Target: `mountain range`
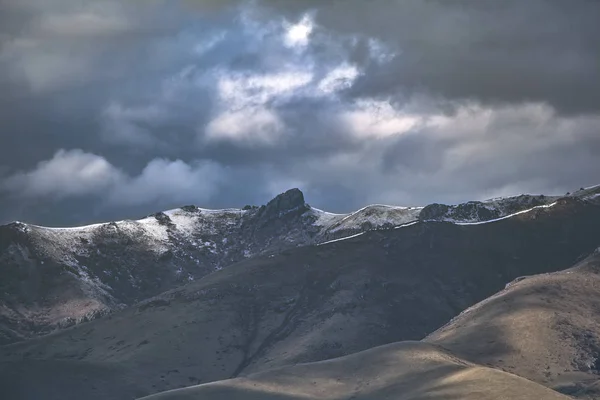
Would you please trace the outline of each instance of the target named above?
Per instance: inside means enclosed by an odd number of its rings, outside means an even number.
[[[0,391],[12,399],[132,399],[155,394],[156,399],[408,399],[595,398],[600,392],[600,325],[594,320],[599,306],[600,185],[562,196],[527,195],[454,205],[433,204],[423,207],[369,206],[350,214],[333,214],[308,206],[301,191],[292,188],[263,206],[211,211],[191,205],[138,219],[74,228],[49,228],[16,222],[0,228]]]

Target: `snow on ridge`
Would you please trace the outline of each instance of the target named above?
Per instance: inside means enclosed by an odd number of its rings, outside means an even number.
[[[360,236],[366,233],[367,232],[360,232],[360,233],[353,235],[341,238],[328,241],[317,244],[317,246],[321,246],[323,245],[341,241],[349,239]]]
[[[129,220],[109,221],[86,225],[67,227],[54,227],[44,226],[26,223],[19,221],[14,221],[13,223],[25,225],[29,227],[43,230],[64,231],[82,231],[95,229],[111,223],[119,225],[132,222],[137,223],[145,223],[149,220],[155,220],[154,216],[149,216],[135,220]],[[248,211],[236,208],[216,209],[210,209],[198,208],[197,210],[202,213],[209,214],[215,214],[236,213],[243,214]],[[162,212],[171,218],[172,215],[193,214],[180,208],[174,209],[166,210]]]
[[[216,209],[210,209],[198,208],[198,209],[201,213],[212,214],[220,214],[233,213],[237,213],[244,214],[248,212],[248,210],[245,210],[236,208]]]
[[[349,214],[341,214],[328,212],[314,207],[312,207],[310,208],[318,213],[321,213],[326,215],[335,216],[346,216]]]
[[[42,230],[59,231],[81,231],[92,230],[100,227],[109,223],[100,223],[82,226],[68,227],[48,227],[31,224],[23,224],[29,227]],[[124,221],[118,221],[117,224]]]
[[[419,223],[421,221],[417,220],[411,222],[402,224],[395,227],[394,228],[394,229],[398,229],[407,227],[415,225]]]
[[[350,233],[366,229],[364,223],[368,224],[370,229],[376,229],[391,225],[396,229],[411,226],[418,223],[419,214],[424,207],[415,207],[396,206],[381,204],[371,204],[349,214],[338,214],[311,207],[309,212],[316,218],[313,224],[323,233],[333,234],[343,231]],[[223,221],[227,225],[232,225],[250,211],[237,208],[213,209],[198,208],[190,209],[183,207],[161,212],[167,215],[179,233],[190,237],[194,232],[208,232],[215,233]],[[142,234],[153,240],[164,243],[169,241],[168,225],[159,222],[153,214],[141,219],[99,223],[73,227],[47,227],[22,223],[17,223],[25,228],[30,227],[48,234],[64,236],[65,244],[71,234],[90,235],[100,228],[114,226],[123,231],[127,235],[135,235]],[[552,207],[555,203],[537,206],[508,215],[503,215],[507,211],[515,197],[500,197],[482,202],[485,208],[499,211],[502,216],[493,220],[480,221],[476,218],[462,219],[456,219],[449,217],[434,221],[450,222],[459,225],[476,225],[491,223],[529,212],[535,209]],[[592,193],[585,196],[586,200],[600,198],[600,194]],[[586,190],[600,188],[600,184],[586,188]],[[342,240],[357,236],[353,235],[336,240]]]
[[[166,226],[160,224],[157,219],[153,217],[150,217],[131,222],[140,225],[149,236],[158,241],[164,242],[168,241],[169,238]]]
[[[108,224],[115,224],[119,225],[133,222],[136,223],[146,224],[155,219],[153,215],[151,215],[140,219],[130,220],[108,221],[86,225],[67,227],[53,227],[30,224],[18,221],[14,221],[14,223],[25,225],[32,228],[57,231],[79,231],[92,230]],[[161,212],[173,219],[186,217],[192,219],[191,216],[205,214],[214,215],[234,213],[241,215],[245,214],[249,211],[238,208],[210,209],[197,207],[197,212],[191,211],[187,211],[182,208],[176,208],[163,211]],[[349,214],[342,214],[329,212],[313,207],[310,208],[320,216],[335,217],[343,217],[342,221],[367,209],[381,207],[396,210],[418,210],[425,207],[413,207],[395,206],[380,204],[371,204]],[[190,221],[180,219],[180,223],[185,226]],[[173,221],[177,225],[181,225],[175,221]]]
[[[532,208],[524,210],[508,215],[494,219],[490,220],[483,221],[469,222],[462,222],[449,219],[445,219],[441,222],[449,222],[453,223],[457,225],[479,225],[484,224],[491,223],[507,219],[522,214],[530,212],[536,209],[549,208],[554,206],[558,203],[556,202],[544,205],[536,206]]]
[[[318,209],[311,207],[310,211],[312,212],[312,215],[316,216],[317,219],[313,222],[313,225],[318,227],[322,229],[327,229],[335,224],[343,217],[348,214],[337,214],[331,213]]]
[[[213,209],[209,209],[198,207],[195,208],[196,211],[188,211],[184,209],[186,207],[181,207],[172,209],[166,210],[161,212],[168,215],[170,214],[179,213],[191,214],[198,213],[216,214],[223,213],[245,213],[249,210],[244,210],[239,208],[235,208]]]
[[[366,206],[347,215],[339,221],[340,224],[350,218],[371,207],[371,205],[367,206]]]
[[[194,216],[190,213],[180,209],[165,211],[164,214],[168,216],[171,221],[175,224],[176,228],[186,234],[190,234],[197,228],[198,224],[198,217]]]
[[[341,223],[350,218],[368,209],[375,209],[380,207],[392,209],[397,210],[421,209],[424,207],[412,207],[394,206],[379,204],[372,204],[364,207],[351,213],[346,215],[340,222]]]
[[[414,207],[394,206],[379,204],[373,204],[362,208],[352,213],[347,215],[343,218],[335,223],[336,226],[332,229],[335,231],[342,229],[350,228],[352,226],[346,226],[346,222],[349,222],[354,219],[364,222],[371,222],[378,226],[387,222],[391,223],[398,222],[394,217],[388,214],[397,211],[405,211],[410,214],[418,212],[424,208],[422,207]],[[375,215],[363,215],[370,211],[374,211]]]

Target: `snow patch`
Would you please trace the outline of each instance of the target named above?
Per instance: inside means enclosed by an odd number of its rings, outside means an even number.
[[[194,213],[187,212],[181,209],[177,209],[175,210],[170,210],[163,213],[168,216],[176,227],[178,231],[188,236],[192,234],[197,228],[198,216]]]
[[[369,229],[378,229],[387,225],[396,226],[415,221],[423,208],[421,207],[405,207],[376,204],[364,207],[357,211],[346,216],[333,224],[328,232],[333,233],[345,230],[359,230],[364,229],[365,224],[368,224]]]
[[[166,226],[162,225],[153,217],[150,217],[133,222],[135,224],[139,224],[144,230],[147,235],[153,239],[159,241],[164,242],[168,241],[168,234]],[[124,227],[128,226],[123,222]]]
[[[397,226],[393,229],[398,229],[407,227],[415,225],[419,223],[421,221],[414,221],[409,223],[408,223]]]
[[[318,244],[318,246],[319,246],[332,243],[350,239],[356,237],[363,235],[366,232],[362,232],[360,233],[342,238],[332,240]]]
[[[66,232],[71,231],[87,231],[94,230],[107,224],[108,223],[99,223],[97,224],[87,225],[83,226],[71,227],[47,227],[30,224],[26,224],[30,227],[42,230],[55,231],[62,231]]]

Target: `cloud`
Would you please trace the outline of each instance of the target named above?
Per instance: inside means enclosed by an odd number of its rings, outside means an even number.
[[[187,203],[218,207],[265,201],[288,186],[302,186],[311,205],[334,211],[347,211],[370,203],[423,204],[434,201],[454,202],[522,192],[563,192],[598,181],[600,74],[597,19],[599,2],[565,2],[560,0],[502,1],[427,0],[415,2],[347,0],[343,2],[259,0],[152,1],[141,4],[110,0],[82,3],[71,0],[4,0],[0,6],[0,165],[2,179],[0,221],[21,217],[39,223],[65,224],[134,216]],[[81,175],[88,164],[101,166],[95,174]]]
[[[224,174],[224,169],[217,164],[207,161],[197,161],[190,165],[180,160],[155,159],[148,163],[138,175],[130,176],[114,166],[101,156],[75,149],[73,150],[60,150],[49,160],[40,162],[35,169],[25,172],[19,172],[5,178],[0,188],[17,198],[59,199],[96,197],[105,201],[110,205],[127,206],[149,204],[169,204],[196,201],[208,201],[215,193]]]
[[[397,2],[386,7],[376,7],[355,1],[347,2],[344,14],[324,4],[319,10],[317,21],[319,25],[346,34],[356,31],[355,27],[360,23],[362,33],[378,39],[399,54],[383,66],[372,62],[354,87],[354,96],[380,96],[399,95],[403,97],[424,93],[459,101],[476,101],[491,104],[505,104],[539,102],[548,104],[559,112],[568,114],[593,113],[600,111],[600,48],[593,42],[600,32],[595,16],[600,12],[600,2],[581,2],[576,5],[552,0],[533,0],[526,3],[510,0],[499,3],[487,1],[477,2],[449,1]]]
[[[327,94],[335,93],[342,90],[350,88],[360,74],[359,70],[354,66],[347,63],[344,63],[328,72],[326,76],[319,82],[318,87],[321,91]]]
[[[561,0],[504,1],[500,4],[488,1],[477,2],[428,0],[420,2],[385,2],[385,7],[360,0],[347,0],[342,8],[335,2],[317,2],[310,0],[287,2],[265,0],[252,2],[237,1],[178,3],[167,8],[162,0],[139,7],[116,1],[95,2],[77,9],[72,1],[56,0],[47,3],[25,0],[3,3],[4,35],[12,39],[3,47],[10,48],[13,75],[23,71],[33,87],[40,89],[56,87],[52,80],[65,84],[69,75],[84,81],[101,75],[97,69],[93,75],[87,72],[97,66],[96,52],[113,54],[113,63],[120,64],[120,49],[159,35],[175,36],[194,19],[208,25],[210,19],[235,28],[229,19],[223,18],[237,12],[245,26],[246,33],[253,33],[268,41],[277,36],[282,44],[307,50],[321,46],[327,37],[338,43],[341,50],[349,54],[365,49],[370,55],[359,68],[367,68],[354,89],[354,96],[388,96],[394,94],[405,96],[425,92],[457,100],[482,101],[487,103],[544,102],[565,113],[595,112],[600,106],[599,83],[600,55],[595,39],[599,33],[596,18],[600,9],[598,2],[587,1],[567,6]],[[260,42],[246,49],[255,53],[261,51]],[[24,50],[23,43],[35,44],[37,51]],[[82,44],[94,40],[94,51]],[[77,39],[73,42],[63,39],[76,33]],[[107,41],[107,37],[118,38],[119,42]],[[17,25],[24,34],[15,34]],[[71,73],[60,74],[62,67]],[[270,44],[263,52],[274,50]],[[49,76],[40,76],[45,68]],[[48,65],[36,70],[35,65]]]
[[[361,138],[366,139],[370,137],[377,138],[400,134],[411,131],[418,125],[425,122],[428,117],[406,113],[396,110],[388,101],[366,100],[356,101],[353,107],[345,111],[340,115],[340,119],[347,127],[348,131]]]
[[[223,178],[224,171],[219,165],[209,162],[196,162],[192,166],[180,160],[172,161],[161,159],[155,159],[148,164],[138,176],[128,179],[125,184],[116,186],[109,195],[109,203],[121,205],[160,204],[196,202],[207,202],[215,195],[219,183]]]
[[[169,116],[166,111],[156,104],[126,107],[116,102],[111,102],[107,106],[102,115],[103,127],[103,137],[110,142],[120,144],[126,144],[140,146],[151,146],[156,144],[157,140],[150,131],[151,127],[164,123]]]
[[[101,193],[122,181],[123,177],[121,172],[102,157],[76,149],[77,150],[58,150],[50,160],[39,162],[35,169],[28,172],[19,172],[5,179],[2,185],[3,189],[19,197],[48,197],[59,198],[88,195]]]
[[[282,122],[276,114],[264,108],[259,107],[243,108],[237,111],[226,111],[219,115],[207,125],[205,138],[209,141],[229,140],[239,144],[251,146],[260,145],[274,145],[284,132],[285,128]]]
[[[91,10],[77,13],[67,14],[52,14],[43,16],[35,26],[35,30],[41,35],[49,35],[69,38],[82,36],[95,37],[106,35],[117,35],[127,32],[131,27],[129,22],[118,9],[109,11],[100,9],[95,11]]]
[[[219,78],[217,86],[217,93],[220,101],[226,106],[232,109],[239,109],[251,106],[263,105],[273,100],[293,94],[298,89],[310,83],[312,79],[312,73],[302,70],[261,75],[247,74],[231,74],[223,73]]]
[[[588,1],[567,4],[561,0],[532,0],[525,3],[518,0],[473,2],[469,0],[379,1],[348,0],[343,3],[307,0],[289,1],[265,0],[254,2],[257,6],[254,16],[266,22],[280,17],[288,21],[303,21],[304,15],[311,15],[310,25],[298,25],[299,37],[305,38],[302,26],[312,26],[311,43],[319,37],[314,27],[338,41],[345,51],[354,52],[357,60],[364,59],[367,68],[353,94],[360,97],[420,94],[424,92],[458,101],[477,101],[489,104],[502,104],[539,102],[549,104],[561,113],[573,114],[598,112],[600,108],[600,50],[595,40],[600,33],[596,17],[600,11],[600,2]],[[392,61],[379,65],[372,56],[367,59],[355,53],[364,52],[380,55],[379,60]]]
[[[214,141],[227,140],[250,146],[259,145],[272,145],[284,134],[285,128],[284,124],[273,109],[273,102],[285,100],[288,96],[293,95],[295,91],[311,82],[313,74],[303,71],[294,71],[274,74],[256,75],[246,75],[221,73],[217,85],[217,94],[219,101],[219,112],[214,119],[209,122],[205,130],[201,131],[202,137],[208,141]]]

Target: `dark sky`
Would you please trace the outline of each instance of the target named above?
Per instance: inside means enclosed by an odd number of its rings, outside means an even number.
[[[590,0],[253,0],[143,0],[0,0],[0,223],[18,220],[55,226],[134,217],[187,204],[213,208],[261,204],[290,187],[302,188],[310,205],[343,213],[371,203],[421,205],[433,202],[451,203],[524,193],[558,194],[600,182],[600,1]]]

